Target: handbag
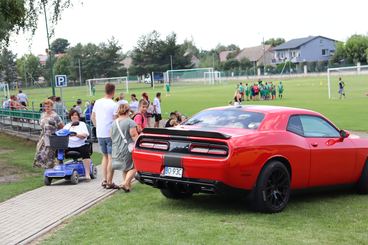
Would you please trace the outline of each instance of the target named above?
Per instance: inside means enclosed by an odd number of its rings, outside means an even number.
[[[128,151],[131,152],[133,151],[134,147],[134,143],[129,143],[129,145],[123,133],[122,132],[118,122],[118,120],[115,120],[117,128],[121,136],[122,137],[125,144],[128,144]]]

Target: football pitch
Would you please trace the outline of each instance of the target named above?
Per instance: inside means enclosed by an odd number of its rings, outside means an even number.
[[[322,76],[295,78],[286,78],[282,80],[284,85],[284,99],[280,99],[264,101],[246,101],[242,103],[243,105],[252,104],[286,106],[304,108],[313,110],[322,113],[334,122],[339,128],[344,129],[360,131],[368,131],[368,124],[366,123],[368,112],[368,108],[367,104],[368,100],[368,76],[344,76],[346,98],[340,100],[338,93],[338,77],[332,77],[331,82],[331,92],[332,98],[328,100],[327,76]],[[218,85],[190,84],[184,85],[179,84],[171,86],[171,96],[165,96],[165,91],[163,85],[157,85],[153,90],[149,85],[145,84],[133,82],[129,84],[129,94],[135,93],[140,100],[142,92],[148,92],[152,102],[156,92],[162,92],[162,100],[163,118],[167,119],[170,112],[177,110],[186,116],[190,116],[201,110],[209,107],[222,106],[227,105],[233,98],[237,83],[241,82],[245,83],[256,82],[249,80],[235,80],[224,82]],[[63,98],[69,109],[79,97],[84,101],[97,99],[103,96],[103,85],[97,85],[95,96],[89,96],[87,86],[63,88]],[[51,95],[51,88],[40,88],[38,89],[24,89],[31,101],[34,101],[35,108],[38,108],[39,102]],[[126,92],[122,84],[117,86],[117,91],[116,96],[121,92]],[[264,79],[264,83],[271,81],[277,85],[279,80],[271,79]],[[56,87],[56,94],[60,97],[60,90]],[[127,95],[126,99],[131,99]]]

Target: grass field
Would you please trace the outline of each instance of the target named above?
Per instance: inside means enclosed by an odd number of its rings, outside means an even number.
[[[368,98],[365,94],[368,90],[368,77],[364,76],[347,76],[343,77],[346,83],[346,90],[347,98],[339,101],[337,92],[338,88],[337,76],[332,79],[333,86],[331,91],[334,98],[328,100],[327,83],[325,76],[317,77],[295,78],[283,81],[285,90],[283,100],[269,101],[253,101],[242,103],[247,104],[278,105],[305,108],[317,111],[325,115],[338,125],[338,127],[351,130],[368,131],[367,117],[368,113]],[[129,93],[136,93],[139,99],[142,92],[148,92],[153,100],[155,93],[159,91],[163,92],[162,103],[164,118],[168,117],[170,111],[177,110],[188,116],[208,107],[227,105],[232,98],[238,81],[233,81],[218,85],[213,86],[205,85],[200,85],[172,86],[171,96],[166,97],[162,86],[154,90],[141,84],[131,84]],[[95,98],[88,96],[87,87],[69,87],[64,89],[63,95],[68,107],[72,106],[79,97],[85,101],[100,98],[103,92],[102,89],[97,91]],[[37,89],[25,90],[31,100],[35,101],[36,109],[40,101],[51,95],[51,88],[45,89]],[[124,90],[118,88],[118,93]],[[60,89],[56,89],[58,95]]]
[[[132,192],[128,194],[120,192],[104,202],[94,207],[83,214],[69,220],[63,228],[46,239],[42,244],[253,244],[366,244],[368,240],[368,211],[367,207],[368,197],[358,195],[351,191],[293,196],[288,206],[282,213],[269,215],[252,212],[245,208],[245,204],[237,200],[204,194],[196,195],[191,199],[185,200],[169,200],[163,197],[157,189],[137,184]]]
[[[0,133],[0,202],[1,202],[27,191],[37,188],[43,185],[43,170],[38,168],[33,168],[33,162],[36,146],[35,142],[29,141],[6,135]],[[101,155],[97,153],[93,153],[92,158],[95,163],[99,164],[101,160]]]

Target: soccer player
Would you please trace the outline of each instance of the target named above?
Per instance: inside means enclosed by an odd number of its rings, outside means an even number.
[[[249,87],[248,83],[246,83],[245,88],[245,92],[246,100],[249,101],[250,89],[250,85]]]
[[[283,97],[283,93],[284,89],[283,86],[282,81],[280,81],[278,86],[278,90],[279,98],[282,99]]]
[[[166,91],[166,96],[170,96],[170,84],[168,81],[165,85]]]
[[[240,82],[239,87],[238,89],[241,96],[241,101],[244,101],[244,88],[242,82]]]
[[[339,89],[338,93],[340,94],[340,98],[341,100],[343,95],[345,99],[345,94],[344,90],[345,84],[342,80],[340,76],[339,78]]]

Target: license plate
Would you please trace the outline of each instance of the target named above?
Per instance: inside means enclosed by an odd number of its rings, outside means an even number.
[[[182,168],[170,167],[165,167],[164,172],[164,176],[174,177],[181,178],[182,176],[183,170]]]

